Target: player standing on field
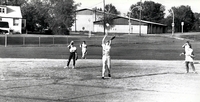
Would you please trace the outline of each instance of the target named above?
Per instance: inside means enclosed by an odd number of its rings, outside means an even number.
[[[72,58],[73,60],[73,65],[72,69],[76,68],[75,67],[76,55],[77,57],[76,53],[77,55],[76,51],[77,49],[74,45],[74,41],[71,41],[69,45],[68,46],[70,54],[68,59],[67,66],[63,67],[65,68],[69,68],[69,65]]]
[[[111,61],[110,54],[111,44],[111,40],[109,40],[105,42],[105,38],[107,37],[107,33],[106,33],[103,38],[102,41],[102,65],[103,63],[102,70],[102,79],[104,79],[105,71],[107,66],[108,73],[108,77],[111,77]]]
[[[190,64],[192,68],[194,73],[198,73],[195,71],[194,62],[194,56],[195,58],[193,51],[193,49],[189,47],[184,50],[186,51],[180,54],[181,55],[185,55],[185,63],[186,69],[186,73],[189,73],[189,64]]]
[[[83,41],[83,42],[80,46],[82,49],[82,59],[86,59],[87,51],[87,46],[85,41]]]

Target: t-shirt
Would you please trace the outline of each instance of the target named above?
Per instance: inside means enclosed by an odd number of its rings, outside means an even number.
[[[185,51],[188,51],[186,50],[190,48],[189,44],[186,44],[185,47]]]
[[[195,54],[193,54],[193,49],[189,48],[188,48],[185,53],[185,61],[193,62],[193,57],[190,56]]]
[[[108,56],[110,56],[110,52],[111,46],[110,45],[102,44],[103,52],[102,50],[103,55]]]
[[[71,52],[75,52],[76,51],[76,47],[74,46],[69,46],[69,51]]]
[[[81,44],[82,51],[83,49],[85,51],[87,49],[87,45],[85,44]]]

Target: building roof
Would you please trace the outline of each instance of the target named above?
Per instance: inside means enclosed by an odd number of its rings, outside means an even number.
[[[94,13],[94,12],[98,15],[103,14],[103,11],[95,10],[96,9],[92,10],[94,9],[83,8],[85,9],[76,10],[77,14],[80,15],[93,15]]]
[[[163,24],[149,21],[141,20],[142,23],[152,24],[157,25],[164,26],[168,26],[165,24]],[[130,19],[130,20],[137,21],[138,21],[139,23],[140,19],[130,18]],[[118,16],[120,17],[118,18],[124,18],[128,20],[129,18],[127,17]]]
[[[0,7],[6,7],[7,9],[7,13],[3,14],[0,14],[0,17],[5,18],[22,18],[22,15],[20,6],[10,6],[0,5]]]

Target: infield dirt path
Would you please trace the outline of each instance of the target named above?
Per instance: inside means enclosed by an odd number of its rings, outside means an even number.
[[[80,59],[77,61],[77,65],[75,69],[66,69],[62,68],[66,65],[67,60],[59,59],[0,59],[1,72],[3,72],[5,76],[5,80],[0,80],[0,102],[55,102],[82,101],[86,102],[91,101],[104,101],[110,102],[114,101],[125,102],[200,102],[200,75],[192,73],[185,74],[185,67],[183,61],[179,61],[175,60],[173,61],[151,60],[112,60],[112,78],[103,80],[100,76],[101,74],[101,59],[88,59],[84,60]],[[200,72],[200,65],[197,60],[195,65],[197,72]]]

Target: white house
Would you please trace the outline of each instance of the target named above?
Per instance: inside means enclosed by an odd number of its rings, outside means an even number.
[[[20,6],[14,6],[0,5],[0,19],[1,21],[5,21],[9,23],[10,31],[14,33],[20,33],[21,35],[22,31],[22,15]]]
[[[141,32],[143,34],[148,34],[161,33],[165,33],[166,31],[166,25],[164,24],[147,21],[131,18],[130,19],[128,17],[116,16],[117,17],[113,18],[114,20],[114,24],[115,26],[111,29],[108,31],[111,33],[127,33],[136,34]],[[86,31],[99,32],[103,32],[104,30],[101,19],[103,16],[103,12],[95,10],[87,9],[76,10],[76,19],[74,24],[71,29],[73,30],[71,31]],[[129,19],[130,21],[131,25],[129,25]]]

